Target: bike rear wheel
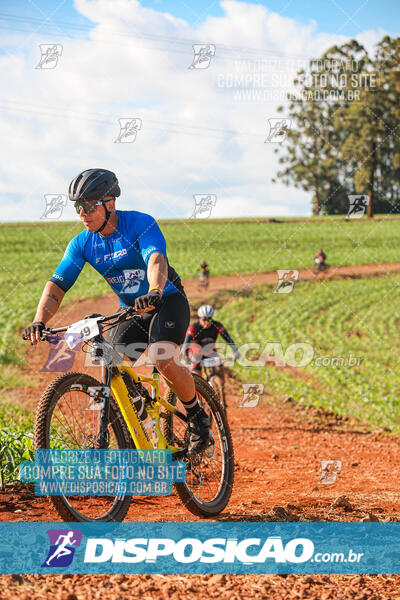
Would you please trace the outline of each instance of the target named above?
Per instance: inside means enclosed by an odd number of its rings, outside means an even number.
[[[207,288],[209,284],[209,277],[202,274],[201,273],[199,280],[199,287],[202,287]]]
[[[197,455],[186,457],[186,482],[174,483],[175,488],[184,506],[192,513],[198,516],[211,517],[220,513],[226,507],[231,495],[234,476],[234,456],[232,440],[229,426],[224,412],[214,390],[199,376],[194,374],[195,387],[200,403],[210,417],[211,423],[211,433],[214,439],[214,443]],[[187,424],[169,412],[162,412],[160,420],[160,425],[162,432],[168,443],[183,449],[187,447],[189,439]],[[178,408],[184,412],[180,402],[170,389],[167,399],[173,405],[178,404]]]
[[[96,448],[96,436],[98,432],[98,422],[100,411],[93,398],[93,392],[90,388],[101,385],[97,380],[88,375],[80,373],[70,373],[59,376],[48,385],[41,398],[35,415],[34,434],[34,449],[58,448],[63,449],[81,449]],[[133,497],[121,494],[117,496],[48,496],[60,516],[66,521],[96,522],[101,521],[123,521]],[[109,430],[109,448],[121,449],[134,447],[131,437],[116,402],[110,397]]]

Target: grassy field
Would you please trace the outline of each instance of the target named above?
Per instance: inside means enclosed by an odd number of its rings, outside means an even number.
[[[219,307],[217,316],[227,327],[237,343],[259,343],[261,351],[265,351],[266,342],[280,341],[283,356],[291,344],[301,343],[310,344],[314,352],[311,362],[305,366],[292,368],[291,372],[273,366],[236,366],[235,371],[243,382],[264,383],[266,392],[284,398],[289,396],[300,401],[364,420],[400,433],[400,385],[399,381],[400,357],[397,350],[400,340],[400,275],[394,275],[389,279],[385,278],[331,281],[322,283],[298,282],[291,294],[274,294],[270,286],[257,287],[250,296],[244,297],[239,295],[233,298],[221,293],[213,299]],[[248,356],[254,359],[261,353],[251,350]],[[305,380],[304,374],[312,376],[310,380]]]
[[[192,219],[180,223],[163,221],[161,226],[167,240],[169,260],[184,279],[197,275],[196,266],[205,258],[210,265],[212,275],[259,271],[264,272],[277,269],[310,267],[315,250],[321,245],[328,254],[328,262],[332,265],[346,265],[379,262],[394,262],[398,260],[397,221],[385,221],[373,222],[366,220],[316,221],[288,223],[284,221],[277,223],[266,223],[251,219],[244,223],[242,219],[228,221],[220,220],[209,221]],[[68,222],[4,224],[0,226],[3,241],[0,251],[0,288],[1,294],[0,317],[1,336],[0,341],[0,387],[21,385],[20,375],[15,365],[20,361],[24,346],[16,332],[20,328],[31,322],[44,285],[61,258],[68,241],[83,228],[78,222]],[[69,292],[64,302],[68,302],[79,297],[93,297],[109,290],[108,284],[89,266],[85,266],[76,284]]]

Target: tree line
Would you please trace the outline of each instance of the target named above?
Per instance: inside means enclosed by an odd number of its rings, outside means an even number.
[[[340,46],[333,46],[318,59],[310,60],[308,69],[299,71],[294,82],[294,92],[288,95],[289,107],[279,107],[286,134],[285,142],[274,151],[279,153],[280,168],[275,179],[313,193],[313,214],[347,214],[349,207],[349,195],[364,194],[368,197],[367,216],[372,217],[374,213],[400,213],[400,38],[385,36],[376,47],[374,56],[369,56],[365,48],[354,40]]]

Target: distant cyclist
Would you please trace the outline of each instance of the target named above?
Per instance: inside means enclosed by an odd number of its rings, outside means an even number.
[[[219,356],[214,345],[219,334],[230,346],[234,352],[234,359],[237,360],[240,356],[236,345],[221,322],[212,319],[214,312],[214,308],[209,305],[202,305],[198,311],[199,320],[189,326],[186,335],[184,346],[184,351],[185,355],[191,364],[191,371],[197,374],[201,375],[201,363],[204,358],[218,357]],[[215,368],[224,382],[224,370],[222,364]]]
[[[209,278],[210,272],[208,264],[204,261],[198,266],[198,270],[200,270],[200,286],[204,287],[208,287],[209,283]]]
[[[140,319],[124,321],[110,333],[109,341],[132,360],[136,360],[149,345],[149,357],[176,393],[186,410],[190,434],[189,450],[197,453],[207,446],[210,439],[210,419],[199,403],[190,371],[176,360],[172,353],[178,356],[190,319],[190,308],[179,276],[168,263],[165,239],[153,216],[137,211],[121,211],[115,209],[115,200],[121,193],[117,177],[113,172],[103,169],[90,169],[82,172],[73,179],[69,187],[69,196],[85,228],[69,242],[62,259],[51,278],[46,284],[32,325],[25,329],[25,335],[34,345],[39,342],[45,325],[57,311],[66,292],[73,286],[85,263],[89,263],[108,283],[119,299],[121,307],[132,306],[141,314]],[[171,351],[169,357],[160,357],[159,349],[165,349],[166,344]]]
[[[314,262],[317,269],[317,270],[321,270],[325,268],[326,268],[326,255],[320,247],[314,258]]]

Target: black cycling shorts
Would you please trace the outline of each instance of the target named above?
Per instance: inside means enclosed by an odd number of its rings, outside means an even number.
[[[150,311],[137,318],[124,322],[109,331],[106,336],[107,341],[113,345],[116,351],[129,357],[132,361],[136,361],[150,344],[161,341],[172,342],[180,346],[184,341],[190,320],[190,308],[187,298],[184,293],[180,292],[166,296],[162,301],[162,305],[157,312]],[[126,307],[121,307],[122,311]]]

